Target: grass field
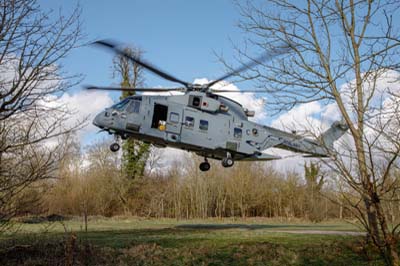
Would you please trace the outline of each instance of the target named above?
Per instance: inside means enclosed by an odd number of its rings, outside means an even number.
[[[373,251],[362,248],[363,237],[352,235],[338,235],[336,231],[359,231],[356,226],[342,222],[308,223],[271,221],[264,219],[228,220],[201,220],[179,221],[171,219],[149,220],[128,218],[108,219],[90,219],[87,232],[83,231],[83,223],[77,219],[63,222],[31,224],[18,224],[19,232],[2,235],[1,243],[0,265],[73,265],[120,265],[382,265]]]

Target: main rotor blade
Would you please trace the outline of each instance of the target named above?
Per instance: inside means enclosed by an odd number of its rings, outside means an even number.
[[[248,63],[241,66],[224,75],[217,79],[211,82],[206,85],[208,88],[223,80],[224,80],[230,77],[238,74],[257,65],[262,63],[275,57],[286,53],[290,51],[290,47],[288,45],[287,47],[283,47],[275,50],[271,52],[264,54]]]
[[[100,40],[93,43],[94,44],[111,49],[112,50],[118,54],[123,56],[131,60],[135,63],[145,68],[151,72],[165,79],[170,81],[179,83],[187,87],[191,84],[189,83],[181,80],[163,71],[149,63],[131,54],[129,54],[125,51],[123,49],[119,48],[117,44],[110,41],[102,40]]]
[[[242,90],[244,91],[236,90],[222,90],[215,89],[211,90],[211,92],[216,93],[221,93],[219,92],[224,93],[268,93],[267,91],[263,90]]]
[[[187,89],[185,88],[140,88],[120,87],[105,87],[89,86],[84,87],[89,90],[99,90],[116,91],[141,92],[160,92],[179,91],[183,92]]]

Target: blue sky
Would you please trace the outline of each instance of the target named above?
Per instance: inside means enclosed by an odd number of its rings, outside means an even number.
[[[210,0],[198,1],[176,0],[140,0],[122,1],[88,0],[52,1],[38,0],[41,7],[44,11],[53,10],[56,14],[60,8],[63,14],[70,14],[78,4],[82,10],[83,31],[88,42],[100,39],[111,39],[136,46],[144,51],[144,58],[148,61],[183,80],[192,82],[197,78],[203,78],[214,79],[224,74],[225,69],[218,60],[216,53],[231,61],[235,53],[234,46],[239,44],[243,39],[243,32],[236,26],[240,17],[238,9],[233,0]],[[81,113],[93,115],[100,110],[92,111],[82,110],[82,104],[88,106],[85,101],[87,97],[76,94],[82,90],[82,85],[96,85],[100,86],[115,85],[120,81],[112,78],[112,60],[114,55],[104,50],[91,46],[87,46],[76,49],[64,60],[63,64],[66,70],[71,73],[80,73],[84,75],[84,81],[69,92],[78,96],[74,98],[66,97]],[[178,85],[159,78],[145,71],[145,85],[150,87],[157,86],[164,86],[169,87]],[[104,137],[104,134],[93,134],[95,127],[91,127],[87,132],[81,134],[83,144],[87,144],[100,137]],[[119,98],[120,92],[109,93],[116,102]],[[247,85],[241,84],[241,89],[252,89]],[[104,100],[98,99],[97,104],[104,104]]]
[[[223,0],[187,1],[182,0],[112,1],[98,0],[74,1],[48,1],[40,0],[41,8],[58,10],[61,6],[64,12],[70,12],[78,2],[82,9],[83,28],[88,40],[109,38],[134,45],[145,51],[144,58],[154,64],[184,80],[192,81],[196,78],[215,78],[224,73],[224,69],[213,53],[223,53],[228,60],[234,53],[232,44],[238,44],[242,39],[240,30],[236,27],[239,17],[238,10],[232,0]],[[85,77],[84,84],[107,85],[113,83],[111,65],[112,55],[93,47],[84,47],[76,50],[66,59],[65,66],[71,72],[83,73]],[[155,77],[154,75],[146,73],[146,86],[171,86],[176,85]]]

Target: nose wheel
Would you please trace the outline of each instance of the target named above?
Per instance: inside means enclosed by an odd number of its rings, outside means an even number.
[[[110,150],[113,152],[117,152],[120,148],[120,143],[119,145],[120,137],[120,136],[116,134],[114,134],[114,140],[115,142],[110,145]]]
[[[202,171],[204,172],[209,170],[210,168],[210,164],[205,157],[205,161],[201,163],[199,167],[201,171]]]

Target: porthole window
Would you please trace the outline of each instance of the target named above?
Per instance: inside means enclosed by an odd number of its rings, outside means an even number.
[[[199,129],[202,130],[206,130],[204,131],[208,130],[208,121],[204,120],[200,120]]]
[[[187,116],[186,115],[185,122],[185,126],[188,127],[194,127],[194,123],[195,121],[193,117]]]
[[[196,107],[199,107],[200,105],[200,101],[201,103],[200,97],[193,97],[193,100],[192,105]]]
[[[259,135],[258,134],[258,130],[255,128],[252,129],[252,134],[255,136]]]
[[[238,128],[234,128],[234,137],[237,138],[241,138],[242,136],[242,129]]]
[[[179,123],[179,114],[174,112],[171,112],[170,115],[170,121],[173,123]]]

